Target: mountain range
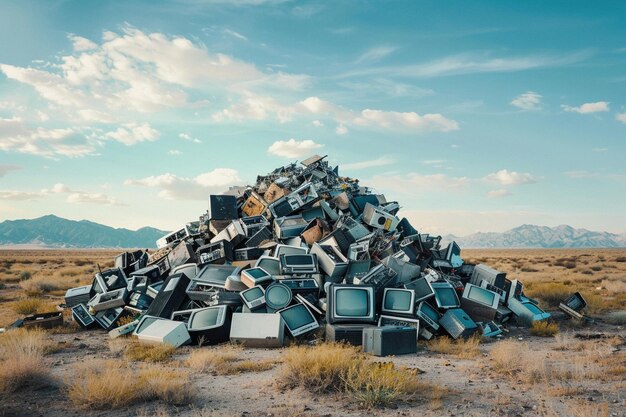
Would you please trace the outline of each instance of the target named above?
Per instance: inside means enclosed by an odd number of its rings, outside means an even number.
[[[0,246],[67,248],[154,248],[156,240],[169,232],[145,226],[135,231],[123,228],[114,228],[86,220],[77,221],[65,219],[51,214],[35,219],[9,220],[0,223]],[[454,240],[463,248],[603,248],[626,247],[626,235],[577,229],[567,225],[552,227],[525,224],[504,232],[480,232],[465,236],[446,235],[442,238],[445,243]]]
[[[19,245],[23,247],[80,248],[156,248],[156,240],[169,232],[149,227],[144,227],[135,231],[123,228],[115,228],[86,220],[77,221],[65,219],[51,214],[34,219],[6,220],[0,224],[0,245],[7,246]]]
[[[562,225],[554,227],[541,226],[525,224],[501,233],[491,232],[480,232],[461,237],[450,235],[444,236],[443,240],[448,242],[454,240],[463,248],[582,248],[613,248],[626,246],[626,236],[607,232],[598,232],[585,229],[577,229],[567,225]]]

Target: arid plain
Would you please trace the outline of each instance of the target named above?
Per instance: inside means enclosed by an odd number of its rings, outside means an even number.
[[[614,249],[464,250],[462,256],[467,262],[488,264],[524,282],[527,295],[537,299],[554,315],[549,325],[528,329],[510,326],[501,340],[480,340],[475,338],[456,343],[445,337],[421,344],[418,354],[388,358],[366,357],[352,347],[328,344],[293,346],[278,350],[258,350],[229,345],[213,347],[189,346],[176,350],[166,347],[147,347],[126,339],[109,340],[104,330],[81,331],[66,310],[64,326],[45,331],[13,331],[0,335],[0,416],[144,416],[358,416],[362,415],[435,416],[624,416],[626,407],[626,250]],[[0,328],[29,313],[55,311],[68,288],[90,283],[97,266],[110,267],[117,251],[83,250],[0,250]],[[580,291],[589,303],[588,314],[598,319],[595,324],[580,325],[557,310],[558,302],[575,291]]]

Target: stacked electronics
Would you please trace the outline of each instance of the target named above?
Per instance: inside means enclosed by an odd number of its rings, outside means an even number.
[[[515,321],[527,324],[550,317],[532,299],[525,296],[522,283],[485,265],[474,265],[463,262],[460,248],[454,241],[442,248],[441,237],[418,232],[407,219],[398,216],[399,204],[371,191],[357,180],[341,176],[338,167],[331,166],[325,158],[316,155],[301,162],[281,167],[259,177],[253,186],[233,188],[221,195],[208,195],[208,208],[198,219],[158,240],[156,251],[125,252],[115,257],[113,269],[99,270],[91,285],[68,290],[65,304],[72,309],[74,320],[85,328],[100,327],[110,331],[111,338],[130,333],[146,343],[211,344],[233,341],[256,347],[280,347],[292,338],[321,337],[325,330],[326,339],[359,345],[377,355],[414,353],[417,340],[444,335],[457,338],[480,334],[487,336],[500,334],[504,323]],[[574,297],[561,308],[574,316],[585,301]]]

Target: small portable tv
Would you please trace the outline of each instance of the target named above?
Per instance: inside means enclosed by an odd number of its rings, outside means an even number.
[[[461,298],[461,307],[475,322],[486,322],[493,321],[496,317],[498,306],[500,301],[500,297],[497,293],[481,287],[468,283],[465,287],[464,292]]]
[[[191,313],[187,325],[188,332],[194,342],[202,342],[203,345],[211,345],[228,341],[229,337],[232,311],[227,305],[219,305],[204,308],[196,309]]]
[[[275,282],[267,287],[265,291],[265,297],[266,305],[270,310],[275,311],[281,310],[291,304],[293,295],[289,287],[281,283]]]
[[[127,288],[124,288],[97,294],[89,303],[92,308],[96,312],[118,307],[123,307],[126,303],[128,296],[128,292]]]
[[[249,289],[258,285],[266,284],[273,281],[272,276],[261,267],[257,267],[244,270],[241,273],[241,280]]]
[[[426,302],[421,302],[418,307],[416,311],[416,316],[427,326],[431,329],[435,331],[439,329],[439,320],[441,316],[436,309]]]
[[[281,274],[291,275],[300,274],[318,274],[318,269],[317,256],[314,254],[282,254],[280,257],[280,270]]]
[[[186,291],[190,299],[198,301],[208,301],[210,297],[208,293],[214,289],[225,288],[229,277],[233,276],[237,276],[236,281],[240,281],[238,276],[241,268],[231,265],[226,265],[206,264],[200,271],[196,277],[189,282]]]
[[[132,334],[137,337],[140,342],[152,344],[159,344],[163,343],[178,347],[187,344],[191,341],[190,335],[184,323],[163,318],[146,315],[142,317],[139,323]]]
[[[531,326],[532,322],[544,320],[551,317],[550,313],[546,312],[530,301],[523,301],[516,298],[509,298],[508,307],[516,317],[519,324]]]
[[[457,295],[456,291],[453,286],[449,283],[444,281],[445,282],[432,282],[431,285],[435,293],[435,300],[438,307],[444,309],[456,308],[460,307],[460,302]]]
[[[414,314],[415,306],[415,294],[414,290],[408,289],[386,288],[384,290],[381,312],[387,314],[395,314],[412,316]]]
[[[420,278],[418,279],[404,284],[404,288],[413,290],[415,293],[415,302],[418,303],[434,296],[435,294],[433,289],[428,279],[424,278]]]
[[[296,337],[312,331],[319,328],[319,324],[313,315],[305,305],[299,303],[278,311],[284,322],[288,330],[289,330],[293,337]]]
[[[251,311],[266,306],[265,294],[265,290],[260,286],[255,286],[239,293],[239,295],[244,303]]]
[[[391,326],[412,327],[416,329],[416,339],[418,338],[420,329],[419,323],[419,319],[413,318],[402,317],[387,315],[381,315],[378,322],[378,327]]]
[[[336,284],[332,284],[328,287],[327,294],[327,322],[331,324],[340,323],[357,323],[374,324],[376,321],[375,300],[374,287],[362,285]]]

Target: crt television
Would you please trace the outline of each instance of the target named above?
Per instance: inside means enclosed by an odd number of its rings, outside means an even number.
[[[435,293],[435,301],[438,307],[443,309],[456,308],[460,307],[460,302],[453,286],[449,283],[444,281],[445,282],[436,282],[430,283]]]
[[[481,287],[468,283],[465,287],[462,298],[481,304],[485,306],[493,309],[497,309],[499,303],[500,297],[497,293]]]
[[[436,309],[426,302],[421,302],[418,307],[416,312],[416,316],[426,325],[435,331],[439,329],[439,320],[441,316]]]
[[[291,334],[295,337],[309,332],[319,328],[319,324],[307,307],[303,304],[299,303],[281,310],[278,312],[281,316]]]
[[[240,296],[245,305],[251,310],[265,306],[266,303],[265,298],[265,290],[260,286],[255,286],[239,293]]]
[[[287,286],[281,283],[273,283],[266,288],[265,293],[265,299],[266,305],[270,310],[277,311],[282,309],[288,306],[292,301],[293,295],[291,289]]]
[[[385,288],[384,291],[382,305],[382,312],[388,314],[413,315],[415,307],[415,294],[414,290],[410,289],[389,288]]]
[[[328,287],[327,296],[327,322],[331,324],[342,323],[359,323],[372,324],[376,323],[374,286],[341,284],[332,284]]]

